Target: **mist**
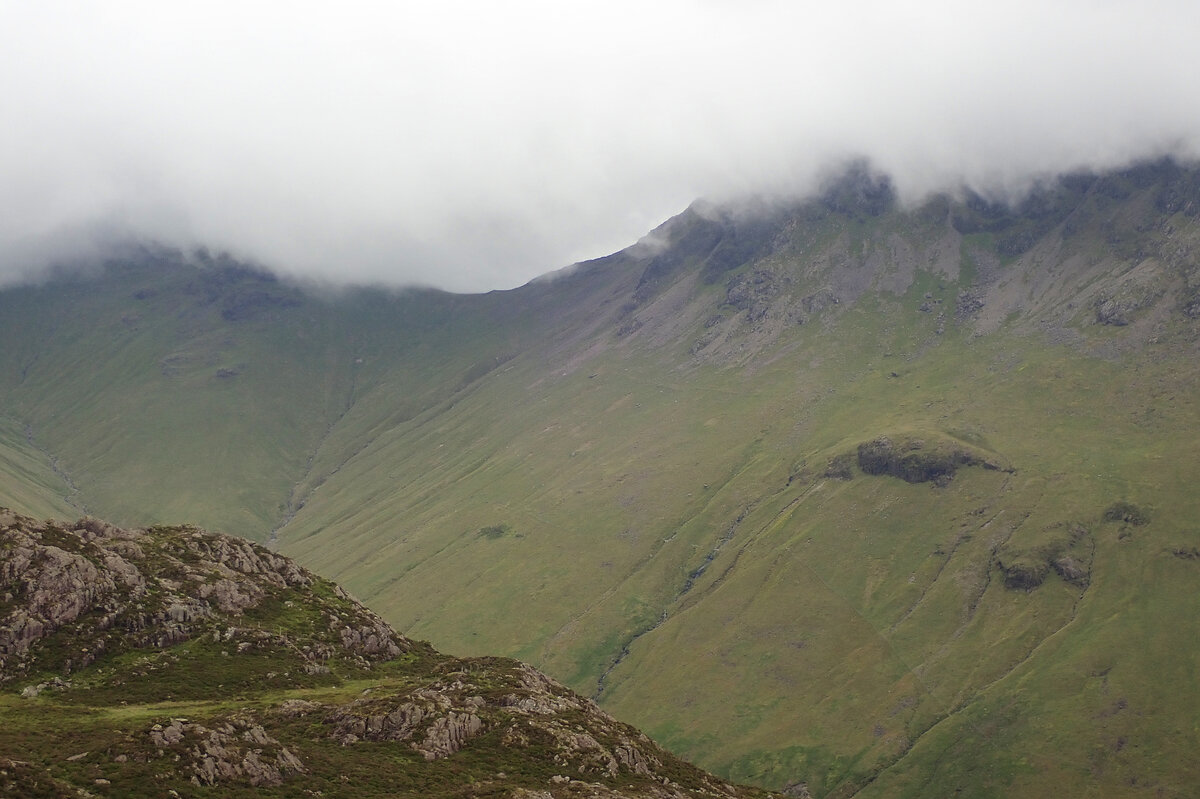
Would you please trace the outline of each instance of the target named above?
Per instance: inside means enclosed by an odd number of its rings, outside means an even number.
[[[1015,197],[1035,180],[1064,171],[1113,168],[1147,157],[1200,155],[1199,5],[1192,0],[977,4],[938,2],[823,4],[705,0],[475,3],[22,3],[0,1],[0,90],[5,98],[0,143],[0,283],[25,280],[57,261],[91,257],[109,242],[129,238],[226,251],[288,275],[334,283],[423,284],[464,292],[513,287],[551,270],[625,247],[699,197],[717,201],[757,194],[804,196],[838,162],[865,157],[909,200],[956,187]]]

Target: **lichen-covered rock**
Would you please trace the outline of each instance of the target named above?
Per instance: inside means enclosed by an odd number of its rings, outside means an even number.
[[[159,759],[180,760],[196,785],[213,786],[225,783],[245,783],[255,787],[266,787],[281,785],[287,776],[306,772],[303,762],[259,725],[242,719],[230,720],[216,729],[182,719],[173,719],[165,726],[156,723],[148,732],[147,736]]]
[[[343,648],[349,651],[382,659],[392,658],[407,650],[397,639],[397,635],[380,620],[371,619],[354,626],[342,625],[338,631]]]
[[[484,727],[482,720],[473,713],[451,711],[448,715],[437,719],[429,726],[423,741],[415,747],[428,761],[447,756],[459,751],[468,740],[478,734]]]
[[[29,724],[36,729],[46,714],[59,714],[30,736],[9,736],[22,760],[0,760],[0,791],[23,795],[127,795],[133,785],[153,795],[253,795],[262,790],[286,795],[389,796],[393,777],[406,795],[473,795],[655,799],[694,797],[761,797],[765,792],[732,786],[673,758],[643,735],[529,666],[501,658],[454,659],[401,636],[343,591],[260,547],[187,527],[123,530],[90,518],[71,524],[36,522],[0,509],[0,684],[7,686],[11,701],[30,709]],[[47,754],[58,724],[99,717],[104,723],[88,722],[86,752]],[[465,788],[455,757],[500,766]],[[191,717],[144,721],[171,701],[186,701]],[[347,681],[370,677],[369,688],[349,688]],[[111,712],[116,705],[141,705],[135,713]]]
[[[663,770],[663,753],[644,735],[612,718],[592,703],[525,664],[482,658],[451,677],[399,695],[367,695],[329,712],[325,720],[332,726],[331,737],[347,746],[362,740],[404,742],[429,761],[451,756],[487,730],[502,730],[501,745],[517,749],[528,747],[535,739],[564,773],[615,778],[624,775],[650,776]],[[490,684],[486,687],[473,682],[474,663],[485,664]],[[497,684],[498,671],[504,678]]]
[[[0,684],[30,672],[71,673],[109,654],[140,648],[161,650],[203,634],[220,643],[229,642],[238,652],[283,649],[303,658],[296,671],[311,674],[320,672],[332,658],[347,658],[362,666],[399,656],[413,645],[338,588],[333,602],[307,595],[305,612],[323,617],[323,627],[299,635],[228,623],[261,606],[266,600],[311,587],[317,578],[288,559],[248,542],[187,528],[123,529],[86,517],[73,524],[39,522],[5,510],[0,512],[0,599],[5,610],[0,617]],[[42,646],[54,638],[70,646]]]
[[[0,539],[6,547],[4,560],[0,564],[0,596],[16,604],[0,622],[0,671],[13,659],[25,655],[33,644],[113,597],[119,584],[125,585],[130,578],[124,570],[107,570],[80,554],[43,541],[37,528],[26,531],[11,523],[0,534]]]

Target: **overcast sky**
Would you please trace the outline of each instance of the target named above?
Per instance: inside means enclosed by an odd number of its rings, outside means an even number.
[[[515,286],[551,269],[621,249],[701,195],[714,200],[754,192],[805,193],[824,169],[848,157],[867,156],[909,196],[957,184],[1018,190],[1033,176],[1083,166],[1106,167],[1168,152],[1194,157],[1200,150],[1200,3],[1195,0],[940,2],[776,2],[772,0],[421,2],[73,2],[0,0],[0,282],[119,234],[226,250],[287,273],[345,281],[413,282],[471,291]]]

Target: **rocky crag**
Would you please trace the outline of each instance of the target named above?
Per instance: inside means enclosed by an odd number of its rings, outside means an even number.
[[[188,527],[121,529],[89,517],[74,523],[41,522],[0,509],[0,787],[11,796],[286,796],[749,797],[767,794],[725,783],[671,756],[634,728],[614,720],[590,702],[522,663],[500,658],[452,659],[395,632],[339,588],[258,545]]]

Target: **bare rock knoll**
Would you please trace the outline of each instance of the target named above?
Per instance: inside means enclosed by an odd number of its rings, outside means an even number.
[[[260,546],[188,527],[121,529],[89,517],[71,524],[40,522],[0,508],[0,769],[5,796],[230,796],[245,795],[390,796],[633,797],[763,797],[762,791],[730,785],[673,757],[635,729],[617,721],[586,700],[526,665],[501,658],[455,659],[396,633],[339,588]]]

